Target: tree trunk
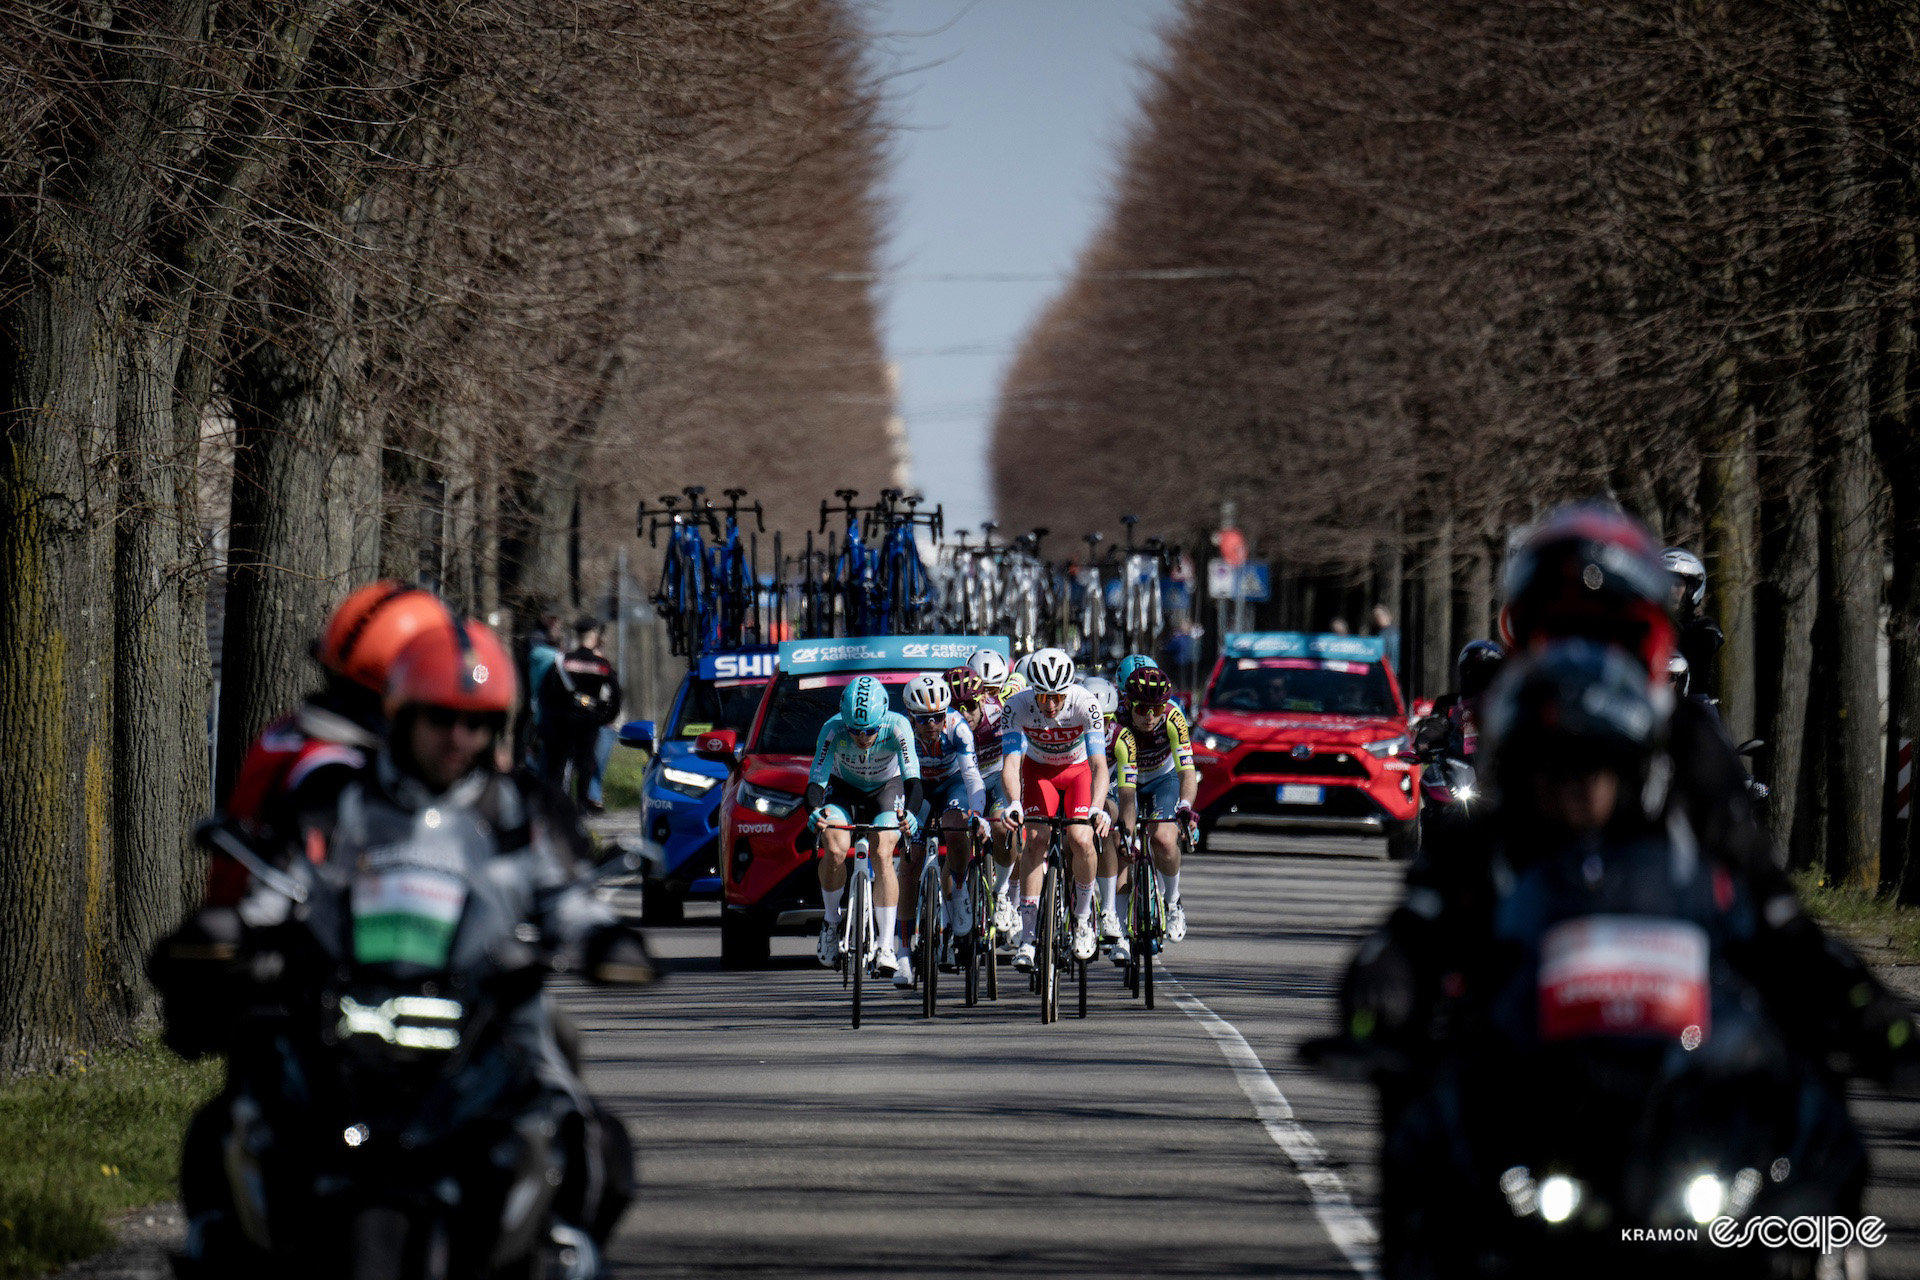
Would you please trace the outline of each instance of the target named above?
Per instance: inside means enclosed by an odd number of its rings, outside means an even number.
[[[1866,323],[1858,307],[1842,325],[1845,361],[1834,369],[1833,406],[1822,487],[1834,577],[1829,586],[1834,614],[1834,751],[1828,756],[1834,842],[1828,853],[1828,867],[1835,880],[1878,891],[1882,753],[1878,675],[1879,614],[1884,556],[1877,505],[1879,477],[1869,429]]]
[[[336,497],[329,483],[342,442],[349,343],[339,334],[319,335],[314,365],[270,343],[260,343],[243,359],[233,400],[236,434],[219,739],[217,793],[226,796],[249,744],[271,719],[288,711],[316,683],[308,649],[344,586],[353,551],[329,535],[340,525],[330,514]]]
[[[1453,622],[1453,542],[1452,523],[1449,519],[1438,525],[1423,572],[1423,605],[1420,697],[1434,698],[1452,687],[1454,650],[1450,648]]]
[[[1736,359],[1727,355],[1717,371],[1723,405],[1716,417],[1720,421],[1701,469],[1700,502],[1705,530],[1705,561],[1709,576],[1708,608],[1723,631],[1726,641],[1718,657],[1713,693],[1719,699],[1722,718],[1736,743],[1756,734],[1756,692],[1754,591],[1759,578],[1759,520],[1758,471],[1753,416],[1740,401]]]
[[[1453,650],[1455,654],[1468,643],[1477,639],[1494,638],[1494,606],[1493,562],[1484,539],[1475,536],[1469,539],[1469,549],[1460,557],[1463,568],[1465,607],[1463,632],[1454,637]]]
[[[0,858],[0,1074],[48,1067],[124,1026],[115,996],[115,922],[112,888],[112,535],[116,341],[97,324],[114,304],[70,257],[63,276],[25,291],[0,317],[0,570]]]

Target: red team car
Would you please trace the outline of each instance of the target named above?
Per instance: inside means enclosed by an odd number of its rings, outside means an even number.
[[[703,735],[695,745],[698,755],[732,764],[719,812],[719,848],[723,852],[721,940],[722,964],[730,968],[754,967],[767,961],[772,935],[817,933],[822,912],[814,852],[797,847],[808,818],[803,803],[809,768],[822,725],[838,711],[844,686],[860,674],[875,675],[886,685],[893,711],[901,711],[902,688],[916,675],[962,665],[978,648],[989,648],[1005,657],[1009,651],[1005,638],[937,635],[846,638],[781,643],[776,678],[769,684],[743,743],[727,730]]]
[[[1213,670],[1193,731],[1196,763],[1201,773],[1195,807],[1201,816],[1203,842],[1213,831],[1327,830],[1386,835],[1390,858],[1409,858],[1418,846],[1418,796],[1414,768],[1398,757],[1409,745],[1408,710],[1379,637],[1276,632],[1230,634]]]

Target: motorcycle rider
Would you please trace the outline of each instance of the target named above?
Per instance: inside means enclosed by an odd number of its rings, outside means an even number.
[[[1387,1276],[1467,1273],[1479,1248],[1472,1217],[1503,1224],[1523,1214],[1497,1177],[1540,1149],[1578,1153],[1623,1213],[1645,1212],[1631,1176],[1609,1183],[1607,1174],[1649,1154],[1637,1146],[1649,1087],[1747,1098],[1762,1111],[1782,1108],[1801,1128],[1796,1167],[1745,1193],[1831,1212],[1857,1211],[1865,1174],[1864,1150],[1811,1043],[1780,1034],[1798,994],[1779,984],[1747,886],[1698,852],[1684,808],[1667,789],[1672,770],[1662,749],[1672,697],[1624,652],[1582,640],[1560,640],[1534,650],[1496,687],[1487,716],[1496,807],[1410,890],[1407,904],[1362,951],[1362,970],[1393,952],[1418,976],[1400,992],[1410,1004],[1390,1011],[1378,1002],[1349,1002],[1348,1033],[1420,1068],[1384,1082],[1383,1208]]]
[[[1915,1026],[1905,1009],[1846,945],[1828,938],[1803,910],[1765,829],[1752,817],[1746,774],[1711,708],[1693,699],[1672,700],[1666,674],[1675,634],[1668,608],[1671,579],[1645,527],[1617,509],[1584,503],[1554,511],[1523,539],[1510,560],[1502,625],[1511,649],[1525,653],[1564,639],[1585,639],[1631,657],[1648,688],[1670,703],[1662,763],[1669,806],[1684,817],[1701,856],[1756,904],[1758,927],[1737,949],[1754,986],[1766,992],[1790,1043],[1807,1057],[1849,1072],[1882,1078],[1910,1069],[1916,1045]],[[1499,804],[1495,810],[1426,841],[1408,872],[1405,902],[1361,948],[1349,972],[1342,1000],[1349,1032],[1364,1023],[1373,1038],[1419,1041],[1416,991],[1443,978],[1425,941],[1440,918],[1460,919],[1453,899],[1478,895]]]
[[[1495,641],[1479,638],[1463,647],[1456,661],[1456,689],[1436,698],[1431,714],[1415,727],[1415,746],[1422,751],[1445,750],[1469,761],[1476,752],[1479,733],[1478,707],[1483,696],[1499,673],[1506,658],[1505,650]]]
[[[1714,668],[1718,654],[1724,643],[1724,634],[1716,621],[1701,612],[1706,593],[1706,569],[1699,557],[1684,548],[1670,547],[1662,551],[1661,558],[1672,579],[1671,608],[1677,627],[1675,647],[1685,662],[1688,690],[1692,696],[1707,698],[1712,692]]]
[[[413,828],[417,818],[430,827],[481,833],[490,845],[488,885],[524,916],[514,935],[533,973],[534,942],[556,955],[554,967],[578,968],[598,982],[633,984],[650,982],[656,974],[643,944],[577,878],[593,851],[566,800],[527,774],[498,773],[491,761],[516,699],[515,666],[496,635],[480,623],[455,619],[440,603],[438,624],[413,636],[391,663],[383,709],[390,725],[387,744],[329,797],[306,797],[294,839],[254,846],[265,862],[360,865],[385,834]],[[231,1236],[233,1210],[221,1155],[244,1058],[258,1050],[247,1041],[246,1009],[268,997],[296,1001],[308,994],[274,967],[252,963],[251,955],[296,951],[287,931],[301,929],[291,900],[269,885],[255,883],[236,911],[237,956],[210,997],[223,1002],[225,1018],[187,1056],[216,1051],[230,1055],[228,1090],[197,1114],[183,1149],[182,1194],[190,1225],[184,1274],[220,1274],[209,1251]],[[536,980],[503,1001],[501,1032],[544,1093],[564,1100],[571,1121],[563,1129],[567,1172],[555,1203],[557,1216],[602,1244],[633,1195],[632,1151],[622,1126],[590,1097],[556,1038],[554,1013]],[[174,1010],[183,974],[167,963],[164,943],[152,974]]]

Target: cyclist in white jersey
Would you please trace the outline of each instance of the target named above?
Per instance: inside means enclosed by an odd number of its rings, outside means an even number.
[[[916,829],[922,786],[912,730],[905,717],[891,710],[884,685],[874,676],[860,676],[845,686],[840,713],[828,719],[820,732],[806,791],[810,827],[817,832],[824,855],[818,864],[825,919],[817,948],[821,965],[831,967],[838,951],[841,905],[848,877],[847,860],[853,835],[842,828],[849,824],[876,826],[869,853],[875,880],[873,899],[879,950],[875,967],[890,974],[900,965],[894,945],[899,894],[892,856],[898,837],[895,828],[904,827],[910,837]]]
[[[973,734],[964,717],[952,709],[951,689],[943,676],[931,673],[914,677],[904,689],[903,702],[913,729],[925,796],[918,815],[920,831],[903,866],[900,924],[902,938],[909,941],[918,913],[921,868],[937,824],[946,839],[948,851],[946,873],[956,862],[963,871],[968,850],[966,814],[982,815],[986,801]],[[958,875],[946,874],[948,929],[957,927],[952,915],[964,901],[967,925],[971,926],[971,905],[955,887]],[[910,969],[904,959],[894,978],[897,986],[911,986]]]
[[[1093,695],[1075,683],[1072,659],[1063,651],[1049,648],[1034,653],[1029,670],[1030,687],[1008,702],[1003,723],[1003,782],[1007,797],[1006,824],[1011,828],[1023,826],[1023,787],[1031,785],[1036,812],[1070,818],[1090,818],[1093,826],[1071,825],[1062,832],[1073,885],[1073,954],[1080,960],[1090,959],[1097,948],[1092,913],[1096,871],[1095,836],[1104,837],[1112,826],[1104,804],[1110,782],[1106,762],[1104,715]],[[1033,964],[1038,904],[1049,832],[1037,826],[1028,831],[1022,858],[1022,939],[1015,958],[1017,968],[1029,969]]]
[[[945,673],[954,707],[965,719],[974,736],[976,755],[985,790],[985,816],[995,824],[993,838],[994,883],[996,899],[994,924],[1003,946],[1012,947],[1019,921],[1011,883],[1015,853],[1011,833],[1000,822],[1006,802],[1001,769],[1003,755],[1002,732],[1004,705],[983,676],[970,666],[953,668]]]

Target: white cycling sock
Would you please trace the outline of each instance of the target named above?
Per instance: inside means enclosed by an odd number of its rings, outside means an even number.
[[[1003,865],[996,863],[994,867],[994,882],[996,895],[1004,895],[1008,892],[1013,869],[1012,864]]]
[[[826,923],[838,923],[842,916],[841,905],[845,891],[844,887],[833,890],[822,890],[823,903]]]
[[[1117,895],[1117,886],[1118,878],[1117,874],[1113,876],[1104,876],[1096,877],[1096,884],[1101,905],[1103,909],[1114,909]]]
[[[1180,900],[1179,884],[1180,872],[1176,872],[1162,877],[1167,887],[1166,892],[1167,902],[1171,904]]]
[[[896,929],[898,906],[880,906],[876,905],[874,909],[878,945],[885,949],[893,946]]]
[[[1130,914],[1131,889],[1121,892],[1117,895],[1118,899],[1116,910],[1122,922],[1123,929],[1127,927]]]
[[[1022,941],[1031,943],[1037,936],[1037,918],[1039,901],[1037,897],[1027,897],[1023,895],[1020,904],[1020,914],[1023,934]]]
[[[1091,914],[1094,886],[1090,884],[1085,885],[1074,883],[1073,912],[1076,920],[1087,920]]]

